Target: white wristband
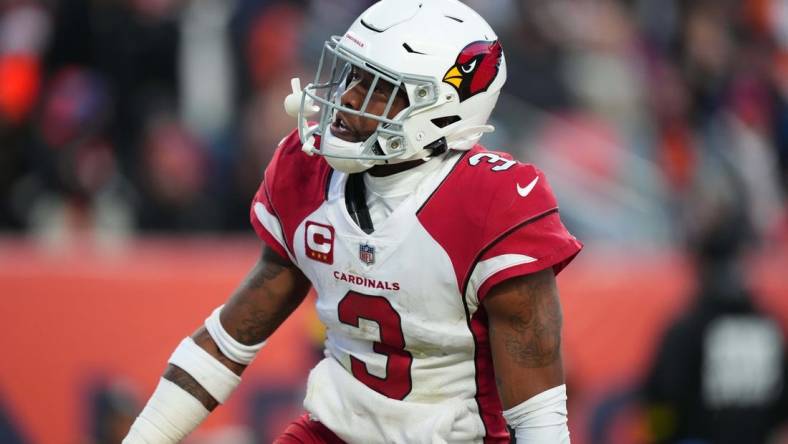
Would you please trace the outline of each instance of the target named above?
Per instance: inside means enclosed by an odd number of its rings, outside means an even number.
[[[208,416],[209,412],[198,400],[174,383],[161,377],[159,384],[146,405],[131,427],[128,434],[121,444],[165,444],[178,443],[192,431]]]
[[[552,444],[569,444],[570,442],[567,424],[566,393],[565,384],[545,391],[510,409],[503,412],[504,417],[509,425],[514,429],[517,443]]]
[[[168,362],[182,369],[190,375],[214,398],[220,403],[224,403],[240,382],[241,378],[214,357],[195,343],[191,338],[187,336],[179,345],[173,353]]]
[[[244,365],[249,365],[254,359],[259,351],[265,346],[266,341],[253,345],[246,345],[239,342],[228,333],[222,326],[220,320],[220,315],[223,305],[216,309],[205,321],[205,327],[209,334],[217,345],[219,349],[226,357],[234,362]]]

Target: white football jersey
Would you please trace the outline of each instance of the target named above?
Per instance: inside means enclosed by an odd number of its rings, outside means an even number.
[[[561,224],[555,199],[542,173],[534,167],[514,161],[507,154],[491,152],[480,146],[466,152],[453,152],[431,162],[442,162],[441,167],[424,180],[370,235],[361,229],[349,214],[345,193],[348,175],[332,170],[322,157],[304,155],[295,132],[282,141],[252,204],[251,219],[257,233],[269,246],[297,265],[313,284],[317,294],[317,312],[327,328],[326,355],[345,375],[329,370],[311,376],[305,405],[312,415],[347,442],[417,442],[423,440],[405,433],[429,434],[442,427],[445,442],[508,442],[509,438],[495,384],[483,300],[491,287],[505,280],[552,267],[557,273],[578,253],[582,246]],[[447,420],[430,416],[445,415],[447,405],[465,405],[467,409]],[[341,378],[348,387],[336,388]]]

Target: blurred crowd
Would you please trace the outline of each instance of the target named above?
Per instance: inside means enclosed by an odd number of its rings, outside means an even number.
[[[76,232],[112,239],[140,232],[193,232],[247,230],[248,204],[276,144],[295,125],[280,106],[293,76],[312,77],[318,51],[329,34],[342,32],[369,0],[2,0],[0,10],[0,228],[57,239]],[[788,2],[783,0],[467,0],[498,30],[508,59],[510,78],[493,119],[498,131],[483,141],[492,149],[507,151],[548,171],[570,227],[584,240],[626,245],[673,243],[714,221],[723,208],[745,208],[750,231],[758,238],[786,238],[785,195],[788,188]]]
[[[602,403],[591,442],[610,443],[608,430],[619,405],[643,404],[650,423],[652,438],[620,442],[746,442],[762,442],[788,410],[788,367],[784,332],[754,305],[739,262],[743,252],[752,247],[788,246],[788,0],[465,0],[497,29],[508,61],[509,79],[492,120],[497,130],[482,141],[489,149],[506,151],[545,170],[560,201],[562,216],[573,233],[591,247],[684,248],[697,262],[697,286],[691,307],[669,326],[644,382]],[[293,77],[311,80],[323,42],[332,34],[340,34],[372,0],[0,0],[0,232],[25,233],[52,243],[82,235],[111,243],[150,233],[248,232],[248,205],[278,142],[296,123],[281,107]],[[112,390],[96,390],[93,442],[115,442],[133,415],[129,401]],[[725,426],[743,424],[744,436]],[[102,412],[117,410],[117,417],[107,421]],[[708,441],[680,441],[686,437],[706,436]]]

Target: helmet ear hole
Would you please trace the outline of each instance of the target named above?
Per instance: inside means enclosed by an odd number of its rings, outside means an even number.
[[[432,119],[431,122],[436,126],[441,129],[446,127],[461,120],[460,116],[454,115],[450,116]]]

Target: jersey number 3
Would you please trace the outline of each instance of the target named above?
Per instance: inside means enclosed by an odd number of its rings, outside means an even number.
[[[413,359],[412,355],[404,349],[405,343],[401,325],[401,318],[385,297],[365,295],[351,291],[347,293],[338,306],[338,317],[341,322],[358,328],[361,318],[378,323],[380,334],[380,342],[374,342],[373,347],[374,352],[387,356],[386,374],[383,378],[373,375],[367,369],[367,364],[351,355],[351,367],[354,377],[372,389],[383,395],[393,399],[401,400],[410,393],[412,386],[410,369]]]

